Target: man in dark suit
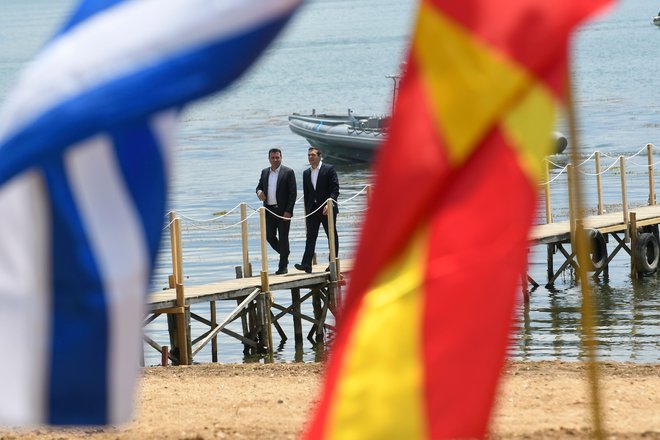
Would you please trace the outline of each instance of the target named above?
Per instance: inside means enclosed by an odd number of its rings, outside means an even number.
[[[293,170],[282,165],[282,154],[280,149],[273,148],[268,151],[269,162],[271,166],[262,170],[259,182],[256,188],[256,194],[266,208],[266,237],[269,244],[280,256],[278,269],[275,274],[286,274],[288,270],[289,240],[290,219],[292,215],[297,193],[295,174]]]
[[[334,237],[335,243],[335,251],[337,256],[339,246],[336,225],[336,219],[338,212],[338,206],[336,202],[339,194],[339,186],[338,177],[334,166],[322,162],[322,152],[317,148],[312,146],[308,150],[308,160],[311,167],[303,172],[303,180],[304,200],[307,216],[306,221],[306,245],[301,264],[295,264],[296,269],[311,273],[312,258],[314,254],[319,227],[322,223],[325,232],[328,237],[328,208],[327,203],[321,210],[315,211],[330,198],[334,199],[332,215],[335,221]]]

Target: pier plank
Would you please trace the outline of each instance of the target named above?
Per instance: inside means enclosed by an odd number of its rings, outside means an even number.
[[[186,306],[198,303],[205,303],[211,301],[237,299],[245,297],[261,286],[260,276],[253,277],[232,279],[203,285],[185,286],[184,290]],[[326,265],[315,265],[312,273],[297,272],[281,275],[269,275],[270,291],[289,290],[299,288],[308,288],[318,285],[323,285],[329,281],[330,273],[325,271]],[[147,300],[147,310],[151,313],[164,309],[176,306],[176,294],[175,289],[167,289],[151,293]],[[352,268],[352,260],[342,260],[342,273],[348,273]]]
[[[542,244],[552,244],[567,241],[570,237],[570,229],[569,220],[547,224],[535,225],[532,229],[530,235],[530,241]],[[597,229],[603,233],[621,232],[626,230],[627,226],[624,222],[622,212],[614,212],[601,215],[590,216],[585,218],[585,227]],[[660,205],[652,205],[650,206],[643,206],[630,210],[636,212],[638,227],[660,224]]]

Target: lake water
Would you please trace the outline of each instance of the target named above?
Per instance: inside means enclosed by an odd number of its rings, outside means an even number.
[[[241,264],[240,233],[236,211],[220,218],[212,213],[229,211],[243,200],[256,209],[259,205],[254,193],[260,169],[267,166],[267,150],[275,145],[283,150],[284,163],[296,171],[300,190],[302,171],[306,166],[306,142],[289,132],[286,116],[292,112],[346,112],[349,107],[359,114],[389,114],[392,82],[384,75],[396,73],[405,51],[416,4],[409,0],[318,0],[307,2],[284,33],[243,80],[225,92],[189,108],[183,115],[178,140],[178,152],[170,205],[182,217],[185,284],[201,284],[234,277],[234,266]],[[620,155],[631,156],[649,142],[660,146],[657,59],[660,28],[649,24],[658,4],[651,0],[624,0],[607,16],[578,31],[574,46],[574,79],[584,158],[597,149],[611,157],[603,157],[603,168]],[[602,359],[625,361],[654,362],[660,361],[660,280],[655,274],[633,283],[629,275],[629,259],[619,254],[610,265],[610,282],[593,284],[597,298],[599,354]],[[529,306],[519,306],[519,329],[511,342],[511,356],[516,359],[578,359],[582,356],[579,340],[579,291],[571,274],[564,274],[551,289],[540,287],[532,292]],[[67,0],[0,0],[0,102],[4,99],[22,65],[31,58],[74,2]],[[364,166],[339,167],[342,209],[338,220],[341,258],[350,258],[364,207],[364,192],[349,200],[370,182],[371,172]],[[644,155],[632,159],[627,170],[628,195],[632,206],[644,204],[648,195]],[[556,220],[567,216],[565,173],[556,176],[568,159],[563,155],[551,158],[559,167],[553,170],[552,201]],[[606,204],[611,211],[620,205],[620,176],[615,167],[602,178]],[[313,360],[318,356],[307,341],[302,353],[295,354],[292,339],[278,349],[278,361]],[[243,362],[242,346],[227,336],[220,336],[220,360],[224,362]],[[530,276],[544,284],[546,247],[534,247],[530,253]],[[304,245],[304,228],[299,220],[291,226],[292,264],[301,257]],[[153,280],[154,291],[165,287],[169,266],[169,249],[165,246]],[[256,215],[249,220],[251,262],[256,269],[260,266]],[[165,323],[161,317],[147,328],[147,333],[160,344],[168,344]],[[588,205],[595,206],[594,179],[585,175]],[[159,363],[159,354],[145,346],[146,364]],[[327,246],[319,240],[318,261],[327,260]],[[286,304],[288,292],[275,292],[276,300]],[[210,360],[208,349],[194,359],[202,363]],[[276,267],[276,255],[268,255],[271,271]],[[228,305],[218,304],[220,316],[230,310]],[[198,336],[204,328],[193,323],[193,333]],[[208,317],[207,309],[199,307],[193,311]],[[290,319],[283,324],[292,335]],[[582,169],[593,173],[593,163]],[[489,288],[487,280],[482,280],[484,290]],[[563,119],[557,127],[565,131]]]

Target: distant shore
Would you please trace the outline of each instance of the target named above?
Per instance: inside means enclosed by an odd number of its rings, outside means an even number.
[[[62,439],[100,439],[104,440],[127,439],[203,440],[218,439],[291,439],[298,438],[315,400],[322,379],[323,365],[318,363],[288,363],[284,364],[210,364],[181,367],[147,367],[143,371],[134,423],[118,428],[99,429],[51,430],[46,428],[21,432],[0,430],[0,440],[29,439],[57,440]],[[509,364],[493,422],[491,438],[500,439],[560,439],[564,438],[583,439],[590,438],[589,411],[584,366],[576,362],[543,361],[539,362],[513,362]],[[607,433],[616,439],[660,439],[660,364],[608,363],[602,364],[602,397]]]

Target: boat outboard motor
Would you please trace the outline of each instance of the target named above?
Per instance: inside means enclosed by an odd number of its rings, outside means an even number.
[[[562,133],[558,132],[554,132],[555,146],[555,150],[554,154],[560,154],[564,152],[568,145],[568,143],[567,139]]]

